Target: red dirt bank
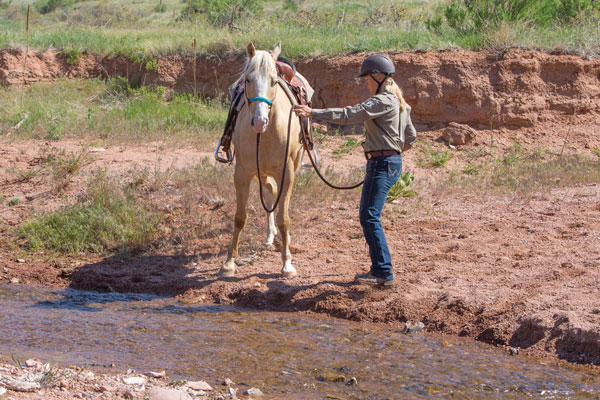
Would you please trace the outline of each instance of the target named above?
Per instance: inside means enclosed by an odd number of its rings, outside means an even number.
[[[452,121],[488,129],[492,126],[531,127],[537,124],[560,121],[566,116],[581,115],[598,117],[600,113],[600,59],[587,60],[574,55],[555,54],[523,49],[477,52],[461,50],[430,52],[405,52],[390,54],[397,67],[396,77],[413,109],[413,115],[421,126],[438,128]],[[145,85],[159,85],[185,91],[193,91],[193,57],[180,55],[165,56],[158,59],[158,71],[150,71],[124,57],[105,56],[85,53],[76,64],[69,64],[63,54],[52,50],[41,52],[30,51],[27,62],[27,75],[23,74],[24,50],[0,50],[0,85],[6,86],[51,80],[61,77],[108,77],[115,76],[138,77]],[[364,54],[355,54],[296,60],[298,70],[307,77],[316,90],[314,97],[314,105],[333,107],[357,103],[367,96],[366,89],[346,90],[354,81]],[[227,88],[239,74],[243,60],[241,56],[221,57],[201,54],[198,58],[196,70],[198,92],[210,96],[220,96],[227,92]]]

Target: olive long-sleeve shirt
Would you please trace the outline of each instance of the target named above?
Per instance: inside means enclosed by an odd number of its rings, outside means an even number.
[[[410,119],[411,108],[407,105],[404,111],[401,111],[398,99],[393,93],[383,92],[369,98],[361,104],[340,108],[312,109],[312,117],[328,122],[343,125],[352,125],[362,123],[366,132],[366,138],[363,146],[364,152],[383,150],[394,150],[401,152],[410,148],[416,138],[416,131]]]

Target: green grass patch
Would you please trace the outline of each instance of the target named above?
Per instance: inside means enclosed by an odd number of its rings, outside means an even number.
[[[287,57],[308,57],[362,51],[396,51],[414,49],[429,50],[459,47],[477,49],[492,47],[525,46],[551,50],[559,48],[569,51],[597,54],[600,47],[600,37],[597,33],[600,9],[588,0],[521,0],[517,1],[417,0],[408,2],[401,0],[340,1],[336,0],[317,1],[245,0],[193,0],[191,14],[187,1],[165,1],[162,5],[155,0],[138,0],[126,4],[113,0],[98,2],[74,2],[70,0],[39,0],[40,7],[34,8],[30,33],[30,46],[37,49],[56,48],[72,48],[110,54],[142,53],[153,56],[175,52],[192,52],[191,43],[195,33],[198,51],[221,54],[232,51],[242,51],[250,39],[260,48],[271,48],[278,40],[283,42],[283,54]],[[23,0],[0,10],[0,26],[5,27],[0,34],[0,48],[26,46],[27,39],[24,28],[26,6]]]
[[[30,250],[46,250],[65,255],[72,255],[85,252],[100,253],[111,251],[134,251],[149,245],[155,237],[160,218],[146,209],[140,199],[128,189],[123,187],[103,173],[99,173],[93,178],[84,198],[74,205],[40,216],[35,216],[16,230],[20,238],[25,240]]]
[[[448,161],[453,158],[453,154],[448,150],[439,150],[434,148],[428,144],[424,144],[420,146],[422,153],[422,157],[417,161],[420,166],[427,167],[445,167]]]
[[[470,164],[464,169],[462,174],[451,174],[441,185],[450,191],[471,192],[480,192],[524,194],[538,192],[545,192],[553,188],[600,182],[600,163],[592,158],[581,154],[564,156],[547,155],[544,151],[538,149],[531,151],[527,151],[519,146],[513,146],[507,153],[494,156],[488,162],[475,165]],[[518,148],[518,157],[515,153],[515,147]]]
[[[12,137],[32,138],[54,140],[65,138],[82,138],[87,137],[126,141],[142,141],[168,139],[191,141],[197,144],[213,143],[220,134],[227,115],[227,106],[216,100],[206,100],[187,94],[167,93],[165,88],[133,88],[126,80],[119,78],[106,83],[96,79],[84,80],[59,80],[55,82],[28,86],[23,97],[20,88],[9,88],[0,93],[0,131],[6,131],[25,119],[18,131],[13,132]]]

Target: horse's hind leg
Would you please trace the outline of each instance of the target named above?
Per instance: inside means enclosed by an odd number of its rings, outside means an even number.
[[[272,208],[275,199],[277,194],[277,185],[275,181],[272,177],[268,177],[263,180],[263,190],[265,197],[265,203],[268,209]],[[265,243],[266,246],[271,246],[277,233],[277,228],[276,228],[274,212],[270,212],[272,213],[268,213],[267,220],[267,237]]]
[[[247,173],[239,166],[237,164],[234,174],[234,182],[236,193],[236,203],[237,205],[234,222],[234,230],[231,243],[228,254],[228,258],[226,262],[221,268],[218,275],[223,278],[232,277],[237,271],[235,260],[238,256],[238,246],[241,232],[245,225],[247,216],[246,210],[249,194],[249,189],[252,178],[252,176]]]
[[[294,180],[294,166],[290,163],[288,163],[286,173],[286,178],[284,187],[281,188],[282,192],[281,201],[277,214],[277,224],[281,234],[282,246],[282,256],[283,266],[281,272],[283,277],[287,278],[291,278],[297,275],[296,269],[292,266],[292,256],[289,248],[290,238],[289,230],[290,224],[290,220],[288,211]]]

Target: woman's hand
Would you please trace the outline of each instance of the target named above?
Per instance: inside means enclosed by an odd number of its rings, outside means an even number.
[[[294,107],[293,110],[298,116],[303,117],[310,117],[313,109],[305,105],[298,105]]]

